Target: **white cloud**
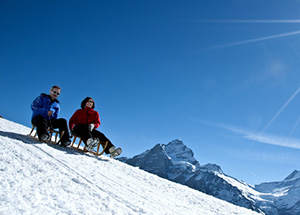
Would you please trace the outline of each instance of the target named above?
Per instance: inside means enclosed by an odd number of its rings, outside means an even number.
[[[289,104],[298,94],[300,91],[300,86],[286,102],[273,117],[269,122],[264,128],[262,132],[260,133],[263,133],[274,121]]]
[[[222,127],[226,129],[235,132],[235,133],[242,134],[244,138],[254,141],[262,143],[268,144],[285,147],[291,148],[300,149],[300,140],[295,138],[285,137],[267,134],[257,133],[243,129],[237,128],[235,128],[231,126],[224,126]]]
[[[245,133],[245,138],[255,141],[259,142],[273,145],[286,147],[291,148],[300,149],[300,140],[295,138],[285,137],[277,136],[273,135],[269,135],[263,134],[263,135],[251,133]]]
[[[300,31],[292,31],[294,32],[289,32],[280,34],[272,35],[264,37],[257,38],[246,40],[234,42],[220,45],[207,48],[209,49],[207,50],[212,49],[218,49],[230,47],[235,46],[247,44],[257,42],[269,40],[279,38],[295,35],[296,35],[300,34]]]
[[[244,137],[243,138],[257,142],[278,146],[285,147],[289,148],[300,149],[300,139],[293,138],[267,134],[265,133],[259,132],[255,132],[242,128],[234,126],[228,124],[211,122],[201,120],[200,123],[213,126],[222,128],[231,131],[235,133],[240,134]]]

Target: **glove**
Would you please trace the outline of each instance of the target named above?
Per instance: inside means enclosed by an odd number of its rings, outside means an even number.
[[[94,124],[90,124],[88,128],[90,132],[94,129],[95,125]]]

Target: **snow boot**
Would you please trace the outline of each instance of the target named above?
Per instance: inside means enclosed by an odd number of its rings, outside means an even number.
[[[117,149],[113,146],[109,148],[110,156],[111,158],[115,158],[115,157],[120,155],[122,153],[122,149],[121,148],[117,148]]]
[[[89,138],[87,141],[87,150],[90,151],[99,144],[100,140],[98,138],[94,139],[93,138]]]
[[[49,134],[46,133],[42,135],[40,139],[40,142],[43,143],[47,142],[51,139],[50,138]]]

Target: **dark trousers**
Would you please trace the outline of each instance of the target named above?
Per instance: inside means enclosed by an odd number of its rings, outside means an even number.
[[[75,125],[73,129],[73,133],[77,136],[79,136],[85,144],[89,138],[99,138],[101,144],[104,148],[104,145],[107,141],[108,143],[108,145],[106,149],[105,148],[105,153],[108,154],[109,154],[109,148],[113,146],[113,145],[109,139],[102,133],[99,131],[94,129],[91,131],[89,131],[88,126],[89,125],[83,124],[78,124],[80,125]]]
[[[52,129],[56,129],[58,128],[60,133],[61,132],[64,131],[64,133],[61,138],[60,141],[62,143],[69,139],[70,139],[70,137],[66,120],[62,118],[58,119],[53,119],[49,120],[40,115],[35,117],[32,119],[32,123],[35,127],[36,125],[37,132],[39,139],[43,136],[42,135],[47,133],[48,131],[48,127],[50,127]]]

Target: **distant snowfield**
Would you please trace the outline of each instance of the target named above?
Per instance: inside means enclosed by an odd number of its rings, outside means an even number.
[[[165,215],[188,214],[192,215],[229,214],[253,215],[258,213],[228,203],[182,185],[177,184],[105,156],[97,157],[89,154],[85,155],[70,148],[62,148],[57,146],[38,143],[26,136],[30,132],[30,128],[21,125],[4,119],[0,119],[0,215],[29,214],[54,214],[87,215],[91,214],[108,215],[139,215],[146,214]]]

